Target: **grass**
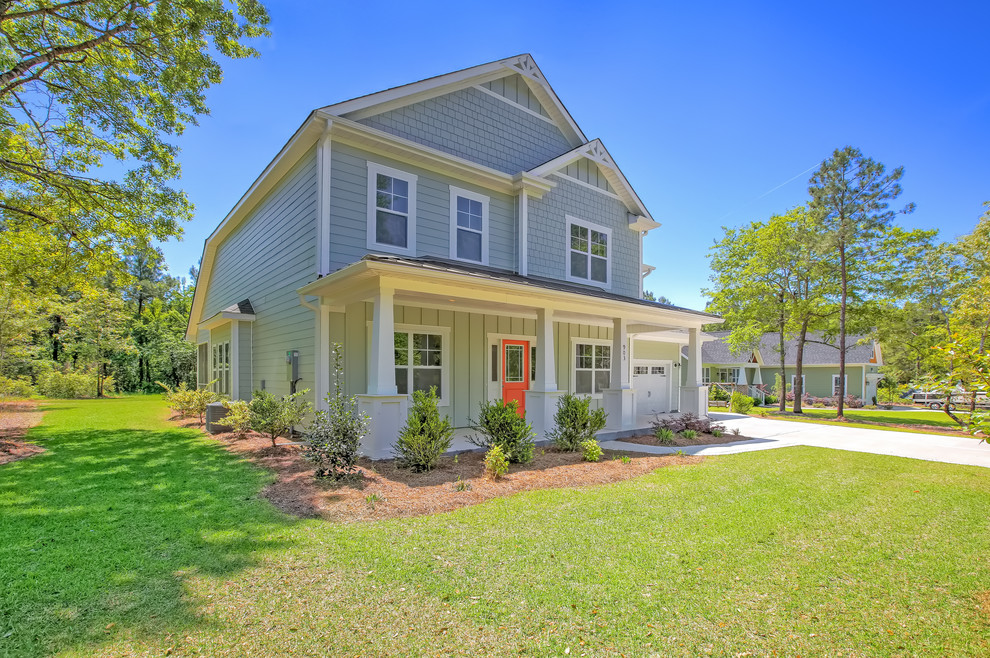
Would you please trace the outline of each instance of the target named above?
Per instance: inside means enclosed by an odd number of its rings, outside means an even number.
[[[288,519],[256,495],[270,477],[229,454],[208,438],[164,424],[164,406],[155,399],[131,399],[53,403],[43,423],[29,435],[49,452],[0,468],[0,655],[194,655],[396,655],[587,654],[666,655],[730,654],[987,655],[990,619],[979,607],[981,593],[990,590],[990,535],[987,531],[990,481],[984,469],[821,449],[791,448],[721,457],[696,466],[674,467],[616,485],[530,492],[442,515],[353,525]]]
[[[947,430],[957,432],[964,430],[942,411],[908,411],[861,409],[844,409],[845,421],[837,421],[835,409],[804,408],[801,415],[788,412],[782,414],[775,408],[764,408],[760,409],[766,411],[768,416],[784,417],[788,420],[840,425],[847,427],[875,428],[879,425],[885,429],[913,433],[929,433],[933,430]],[[969,414],[955,413],[962,418],[966,418]]]

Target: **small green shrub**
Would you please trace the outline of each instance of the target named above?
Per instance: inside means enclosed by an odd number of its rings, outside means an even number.
[[[697,431],[690,429],[684,429],[680,434],[681,437],[686,440],[693,440],[697,438]]]
[[[547,435],[558,449],[569,451],[575,451],[586,441],[593,440],[598,432],[605,427],[607,420],[606,412],[602,409],[590,410],[591,396],[579,396],[568,393],[564,395],[558,400],[555,418],[555,428]]]
[[[730,403],[731,412],[742,414],[747,414],[754,407],[754,400],[750,397],[737,392],[733,392]]]
[[[417,472],[428,472],[434,467],[437,461],[450,447],[453,438],[454,430],[448,417],[440,415],[438,407],[439,400],[434,386],[429,392],[417,391],[413,392],[413,402],[406,424],[401,431],[394,447],[398,466],[408,467]]]
[[[480,403],[480,412],[477,421],[472,422],[473,428],[480,434],[469,438],[470,443],[487,450],[497,445],[510,463],[526,463],[532,460],[535,448],[533,428],[517,412],[518,404],[514,400],[507,403],[500,399],[495,401]]]
[[[596,440],[592,439],[581,442],[579,446],[582,452],[582,457],[585,461],[592,462],[598,462],[602,455],[602,449]]]
[[[617,458],[622,464],[629,464],[633,461],[632,460],[628,455],[621,455],[621,456]]]
[[[494,480],[504,475],[508,472],[509,462],[503,450],[499,445],[493,445],[487,452],[484,459],[484,468],[487,475]]]
[[[667,427],[659,427],[654,431],[658,442],[662,445],[674,445],[674,438],[675,434],[673,430]]]
[[[202,388],[189,390],[189,410],[190,414],[198,417],[200,426],[204,424],[205,413],[208,405],[222,400],[222,396],[211,389],[210,385]]]
[[[740,436],[741,434],[741,429],[737,427],[736,427],[731,430],[731,431],[734,436]]]
[[[228,426],[240,438],[244,437],[251,427],[251,415],[249,403],[243,400],[223,400],[222,404],[228,411],[227,415],[223,418],[222,424]]]
[[[454,491],[460,492],[469,491],[471,488],[471,484],[463,479],[459,475],[454,486]]]
[[[37,394],[29,380],[23,379],[13,379],[0,376],[0,398],[28,398]]]
[[[717,427],[713,427],[710,431],[711,435],[716,438],[720,438],[723,434],[723,430]]]
[[[251,428],[269,437],[272,443],[272,448],[276,447],[276,441],[277,437],[289,431],[293,426],[301,424],[305,415],[311,410],[311,404],[298,399],[309,392],[307,388],[296,393],[278,397],[267,391],[255,391],[254,396],[249,404],[251,416]]]
[[[709,400],[724,402],[729,400],[729,393],[724,389],[720,386],[714,386],[714,385],[709,388]]]
[[[360,443],[368,429],[368,417],[359,412],[356,398],[346,395],[344,391],[342,347],[336,343],[332,347],[333,376],[334,388],[326,395],[327,409],[316,412],[312,423],[305,434],[306,442],[303,452],[305,458],[316,465],[315,477],[339,479],[354,474],[359,453]]]
[[[370,508],[374,509],[377,502],[386,501],[384,497],[377,493],[372,493],[365,496],[366,503]]]
[[[676,456],[681,457],[687,456],[683,449],[679,449],[672,453]]]

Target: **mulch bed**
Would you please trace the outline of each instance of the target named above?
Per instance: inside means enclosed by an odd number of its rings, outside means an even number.
[[[28,430],[41,422],[43,413],[38,410],[36,401],[10,401],[0,402],[0,465],[20,460],[44,452],[44,448],[22,441]]]
[[[511,464],[508,475],[493,481],[483,475],[483,453],[475,452],[443,457],[436,468],[428,473],[415,473],[407,469],[398,469],[392,460],[360,460],[357,475],[352,480],[340,483],[316,479],[313,475],[313,465],[304,460],[299,446],[271,447],[270,439],[251,432],[243,439],[231,434],[212,434],[226,449],[276,473],[277,480],[263,490],[262,495],[284,512],[297,516],[347,522],[418,516],[445,512],[523,491],[551,488],[593,486],[625,480],[671,465],[698,464],[702,457],[628,454],[629,462],[625,464],[618,458],[626,453],[605,450],[599,463],[583,462],[580,453],[559,452],[550,448],[537,447],[534,460],[528,464]],[[199,426],[196,421],[177,421],[187,427]]]
[[[661,444],[654,435],[640,435],[632,437],[617,439],[622,442],[644,445],[667,447],[686,447],[700,445],[727,444],[742,441],[750,440],[749,437],[740,436],[729,433],[724,433],[719,438],[707,433],[700,433],[693,439],[686,439],[678,434],[674,434],[673,443]]]

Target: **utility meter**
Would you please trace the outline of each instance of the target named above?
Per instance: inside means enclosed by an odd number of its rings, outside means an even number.
[[[287,380],[291,383],[299,379],[299,350],[289,350],[286,352],[287,376]]]

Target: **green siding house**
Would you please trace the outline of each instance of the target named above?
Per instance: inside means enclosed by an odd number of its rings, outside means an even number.
[[[779,335],[770,333],[764,335],[755,349],[736,354],[732,352],[725,340],[729,332],[707,332],[702,348],[702,382],[708,385],[720,385],[728,389],[737,390],[758,398],[771,390],[780,371]],[[883,378],[878,369],[883,365],[881,346],[869,336],[847,335],[845,392],[870,404],[876,395],[878,382]],[[833,342],[826,341],[821,334],[811,334],[805,345],[802,367],[805,393],[815,397],[831,397],[837,394],[839,373],[839,351]],[[791,339],[784,343],[785,383],[788,391],[793,390],[796,373],[797,339]]]
[[[481,401],[516,399],[540,435],[550,430],[557,400],[564,391],[587,395],[607,410],[611,435],[643,429],[652,413],[706,410],[707,390],[702,380],[702,325],[721,321],[710,314],[642,299],[642,277],[653,268],[643,263],[643,237],[659,226],[600,140],[586,138],[530,55],[521,55],[314,109],[206,241],[186,338],[198,344],[199,382],[242,400],[260,388],[279,394],[307,388],[315,405],[322,405],[331,382],[331,345],[343,345],[345,386],[373,421],[363,449],[369,457],[387,457],[406,416],[411,392],[436,386],[443,410],[458,428],[467,428]]]

